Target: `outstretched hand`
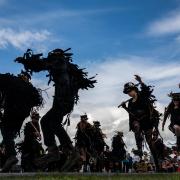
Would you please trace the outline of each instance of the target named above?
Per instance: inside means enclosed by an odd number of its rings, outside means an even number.
[[[121,107],[125,109],[126,107],[126,102],[122,102],[118,107],[119,109]]]
[[[140,83],[142,83],[142,80],[140,76],[138,75],[134,75],[136,80]]]

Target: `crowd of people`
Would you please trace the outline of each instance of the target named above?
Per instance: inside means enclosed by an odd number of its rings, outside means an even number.
[[[88,116],[85,114],[80,117],[80,121],[77,125],[77,131],[75,137],[74,136],[76,150],[79,152],[80,156],[79,161],[76,165],[72,167],[71,171],[80,172],[94,172],[117,173],[148,173],[156,171],[156,166],[151,152],[142,151],[142,152],[137,149],[132,149],[131,152],[128,152],[126,145],[123,139],[124,135],[123,132],[119,131],[114,132],[114,136],[112,138],[112,142],[110,147],[105,142],[106,136],[101,129],[101,125],[99,121],[94,121],[92,125],[88,120]],[[63,166],[66,161],[66,153],[61,145],[58,148],[61,155],[60,160],[55,161],[43,167],[38,165],[37,159],[42,158],[46,153],[46,152],[42,145],[41,140],[41,135],[39,123],[40,116],[35,110],[31,115],[31,121],[27,122],[24,127],[24,140],[20,143],[16,143],[16,150],[20,157],[20,165],[18,171],[28,172],[45,171],[61,171]],[[177,146],[167,147],[163,143],[163,151],[161,151],[161,158],[159,162],[160,172],[166,173],[175,172],[180,172],[180,151],[178,151]],[[5,148],[3,144],[1,144],[0,149],[0,167],[2,168],[6,160],[6,153]],[[154,132],[153,135],[154,143],[160,138],[155,137],[158,136],[157,132]],[[17,171],[17,167],[15,166],[11,170]]]
[[[100,128],[100,124],[98,121],[94,121],[92,126],[88,121],[87,115],[82,115],[80,121],[77,126],[76,141],[76,146],[80,151],[81,156],[83,160],[82,168],[81,168],[80,172],[102,172],[139,173],[152,172],[156,172],[156,168],[157,168],[155,163],[154,158],[151,152],[147,153],[146,151],[141,151],[134,149],[130,152],[128,152],[126,145],[123,139],[123,132],[119,131],[115,132],[115,133],[112,139],[112,143],[110,147],[106,144],[104,140],[106,136]],[[180,152],[177,146],[167,147],[163,142],[156,129],[152,134],[152,146],[155,150],[157,154],[159,171],[157,172],[180,172]],[[93,128],[97,129],[98,133],[93,133]],[[96,148],[96,144],[98,144],[98,149]],[[142,140],[145,141],[145,138]]]
[[[65,124],[70,125],[70,114],[72,113],[74,106],[79,101],[79,90],[94,88],[96,82],[95,77],[88,77],[88,73],[77,65],[72,63],[72,53],[68,53],[69,49],[65,50],[57,49],[49,52],[46,58],[41,57],[43,54],[33,54],[32,50],[28,49],[22,57],[16,58],[16,62],[23,64],[25,70],[16,76],[8,73],[4,74],[0,74],[0,126],[3,139],[0,148],[0,165],[3,173],[12,171],[12,167],[17,164],[18,160],[16,154],[20,154],[21,170],[25,172],[50,171],[56,171],[67,172],[71,171],[94,172],[148,172],[172,172],[179,171],[180,133],[180,93],[169,93],[171,100],[163,115],[162,131],[164,130],[166,119],[170,119],[169,129],[176,136],[176,146],[172,148],[166,146],[159,131],[159,122],[162,115],[155,106],[156,98],[153,94],[153,90],[152,86],[146,85],[140,76],[135,75],[136,84],[129,82],[124,85],[123,93],[131,98],[126,101],[121,103],[118,107],[124,108],[127,112],[129,116],[129,128],[134,134],[137,150],[128,153],[126,145],[123,139],[123,132],[118,129],[113,136],[111,148],[105,142],[106,135],[101,131],[101,123],[97,121],[90,123],[86,114],[80,117],[80,121],[77,125],[77,131],[74,138],[75,145],[64,127]],[[31,77],[33,73],[41,72],[42,71],[48,71],[49,83],[52,81],[55,89],[54,93],[52,106],[48,112],[41,118],[37,110],[43,106],[42,90],[33,86],[31,82]],[[23,142],[15,144],[15,140],[21,129],[22,125],[25,119],[30,116],[32,120],[26,124],[24,130],[24,138]],[[149,151],[150,157],[144,152],[143,145],[145,143]],[[44,149],[41,143],[42,136],[43,136],[44,144],[48,149]],[[55,137],[57,137],[60,144],[58,147]]]

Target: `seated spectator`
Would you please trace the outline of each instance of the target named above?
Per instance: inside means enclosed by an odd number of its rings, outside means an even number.
[[[139,173],[144,173],[148,171],[148,167],[144,160],[142,160],[138,163],[137,164],[137,170],[135,170]]]
[[[151,163],[148,163],[147,166],[147,171],[149,172],[153,172],[154,171],[153,166]]]
[[[178,165],[177,172],[179,172],[180,174],[180,158],[178,161]]]
[[[173,162],[172,164],[171,160],[167,159],[162,163],[162,166],[163,172],[173,172],[174,171]]]

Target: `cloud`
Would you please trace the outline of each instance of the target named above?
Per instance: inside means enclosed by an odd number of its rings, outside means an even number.
[[[77,20],[82,19],[89,17],[105,15],[105,14],[118,13],[123,11],[127,9],[123,7],[121,7],[93,8],[80,9],[72,8],[74,9],[61,8],[57,6],[56,9],[52,9],[44,10],[32,13],[31,11],[26,11],[22,10],[21,13],[14,14],[10,14],[6,17],[0,17],[1,28],[2,27],[19,27],[20,23],[22,25],[23,23],[23,27],[33,27],[31,26],[38,27],[44,25],[42,24],[47,24],[50,26],[55,23],[56,26],[58,22],[63,24],[63,25],[70,21],[71,22],[74,18],[77,22]]]
[[[130,98],[122,93],[123,86],[125,82],[133,81],[134,83],[133,76],[135,74],[140,74],[143,78],[144,81],[151,85],[155,85],[155,89],[154,93],[159,100],[157,105],[158,109],[162,112],[164,111],[164,107],[168,104],[169,100],[167,94],[172,90],[179,91],[177,85],[180,80],[179,69],[177,69],[180,65],[180,63],[171,63],[161,64],[154,62],[157,60],[152,58],[149,62],[149,58],[143,57],[133,57],[121,58],[112,58],[92,68],[91,74],[99,73],[97,77],[98,83],[94,89],[87,92],[82,92],[80,98],[80,102],[78,106],[80,112],[88,112],[92,118],[99,120],[102,124],[102,128],[106,131],[108,137],[107,141],[110,145],[111,138],[116,130],[124,130],[127,141],[125,142],[129,144],[129,147],[135,146],[135,141],[128,142],[129,137],[133,137],[131,132],[128,132],[128,117],[127,113],[123,110],[117,109],[117,105],[121,102]],[[168,134],[164,140],[173,140],[174,138],[171,133],[167,130],[164,134]]]
[[[131,56],[124,58],[109,58],[104,62],[98,64],[94,64],[90,67],[87,68],[91,75],[98,73],[97,79],[98,81],[95,88],[87,91],[80,91],[80,100],[78,104],[75,108],[71,117],[71,126],[67,128],[67,130],[72,139],[75,135],[76,130],[76,126],[79,120],[79,116],[84,113],[88,113],[89,121],[91,123],[95,120],[100,121],[102,126],[103,131],[107,136],[106,140],[107,144],[111,145],[111,140],[116,130],[124,131],[124,138],[129,150],[133,147],[136,147],[134,137],[132,132],[129,132],[128,115],[126,111],[122,109],[117,108],[118,104],[130,97],[122,93],[124,83],[131,81],[135,82],[133,76],[135,74],[140,74],[143,78],[146,83],[151,85],[155,85],[155,89],[154,93],[158,99],[157,108],[162,112],[164,111],[164,107],[169,103],[169,99],[167,95],[172,89],[178,91],[177,85],[180,79],[179,71],[180,70],[176,68],[180,66],[180,63],[171,63],[171,62],[161,65],[163,64],[156,63],[154,58],[150,59],[152,60],[150,63],[149,58],[143,57]],[[45,94],[46,102],[45,107],[41,111],[41,116],[45,114],[50,108],[52,104],[52,99],[54,88],[52,87],[47,91],[50,97],[49,100]],[[175,138],[171,132],[166,127],[166,131],[162,133],[166,144],[173,143],[175,142]],[[41,80],[33,79],[33,84],[44,89],[48,87],[45,80]],[[170,74],[170,70],[172,71]]]
[[[176,33],[180,33],[180,12],[178,11],[174,11],[172,12],[167,14],[166,16],[156,20],[154,22],[150,23],[150,24],[147,29],[147,33],[150,35],[156,36],[167,35]]]
[[[2,28],[4,29],[0,29],[0,48],[6,48],[10,45],[18,49],[23,50],[24,50],[30,47],[42,47],[39,49],[42,49],[44,43],[48,41],[50,38],[51,34],[50,32],[46,30],[38,31],[31,31],[27,30],[23,31],[18,31],[8,28]]]

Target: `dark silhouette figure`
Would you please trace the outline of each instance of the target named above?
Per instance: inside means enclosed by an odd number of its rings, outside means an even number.
[[[80,122],[77,125],[77,131],[75,137],[75,146],[79,152],[82,158],[83,167],[83,171],[86,172],[87,172],[87,165],[89,165],[89,160],[92,150],[92,125],[88,122],[88,118],[87,115],[82,115],[81,118]]]
[[[154,103],[156,100],[155,96],[152,94],[153,90],[151,86],[147,86],[147,85],[143,83],[141,77],[137,75],[135,75],[135,79],[139,82],[136,86],[134,83],[130,82],[125,84],[124,87],[124,93],[129,95],[132,98],[125,102],[124,101],[121,105],[129,114],[129,123],[130,131],[132,130],[134,133],[137,146],[138,150],[142,157],[142,145],[145,135],[145,138],[148,144],[152,154],[153,155],[156,166],[156,170],[159,171],[159,165],[157,155],[152,146],[152,133],[154,128],[159,133],[158,127],[160,116],[161,115],[155,108]],[[138,89],[137,85],[141,85],[140,86],[141,89]],[[128,102],[128,107],[126,107],[126,102]]]
[[[79,98],[78,93],[80,89],[85,90],[83,89],[94,88],[94,83],[96,83],[96,80],[94,80],[94,77],[90,78],[87,77],[87,72],[84,72],[84,69],[80,69],[77,65],[72,63],[72,53],[67,53],[68,49],[64,51],[61,49],[56,49],[48,53],[47,58],[41,58],[42,54],[35,54],[35,56],[29,48],[24,56],[16,59],[15,61],[24,65],[26,72],[32,74],[33,72],[48,71],[49,80],[48,84],[53,81],[55,89],[54,98],[52,107],[42,118],[41,122],[41,126],[44,138],[44,142],[48,149],[48,153],[41,162],[42,164],[50,162],[55,161],[60,158],[59,152],[55,140],[55,135],[57,136],[63,148],[68,150],[65,152],[71,152],[72,155],[69,161],[65,165],[62,169],[62,171],[65,171],[73,165],[77,156],[71,151],[74,151],[71,140],[67,133],[63,127],[63,119],[67,114],[67,122],[69,125],[69,116],[73,109]]]
[[[121,171],[122,173],[122,163],[121,161],[125,159],[126,155],[126,146],[123,139],[123,132],[119,132],[119,130],[114,136],[112,140],[112,157],[114,169],[114,171]]]
[[[176,142],[178,151],[180,151],[180,93],[171,93],[170,96],[172,99],[172,100],[166,109],[164,115],[164,119],[162,125],[162,130],[164,130],[164,127],[167,119],[170,117],[170,123],[169,127],[170,131],[174,133],[177,139],[177,141]]]
[[[104,148],[106,145],[106,144],[104,140],[106,137],[106,135],[102,132],[101,125],[99,121],[95,121],[93,122],[92,131],[92,155],[95,159],[95,162],[92,168],[92,171],[98,172],[102,172],[104,164]]]
[[[2,169],[3,172],[6,172],[10,170],[11,166],[17,162],[14,140],[14,139],[20,131],[22,125],[25,119],[29,116],[31,111],[33,107],[37,106],[41,106],[42,102],[42,98],[38,90],[34,87],[32,85],[29,81],[29,77],[24,73],[22,72],[19,76],[15,76],[11,74],[0,74],[0,106],[2,111],[1,112],[1,131],[3,139],[3,144],[5,147],[5,151],[7,158],[7,160]]]
[[[40,116],[38,115],[40,114],[35,111],[34,110],[31,114],[31,121],[27,123],[26,124],[24,130],[24,140],[21,145],[21,154],[22,152],[21,159],[21,165],[24,172],[33,172],[38,170],[34,162],[35,159],[41,157],[44,153],[44,151],[40,142],[41,138],[39,123]]]

